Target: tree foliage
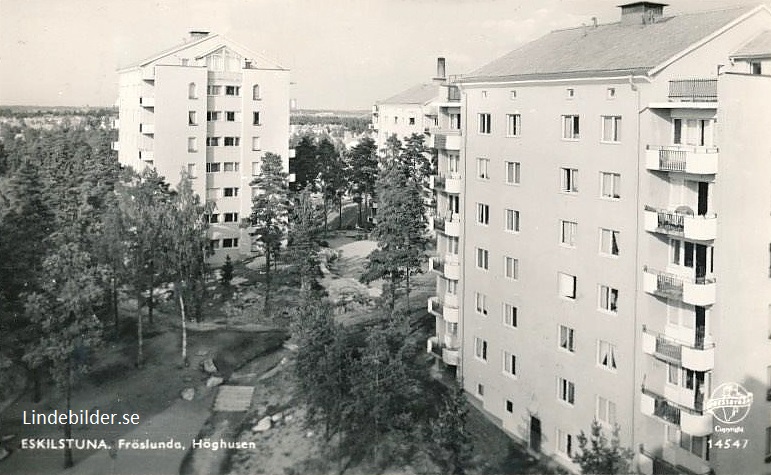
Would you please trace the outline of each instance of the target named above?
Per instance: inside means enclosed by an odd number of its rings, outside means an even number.
[[[455,385],[444,402],[437,417],[430,421],[427,434],[429,455],[438,466],[442,474],[464,475],[471,461],[473,447],[470,435],[466,427],[468,412],[467,402],[461,385]]]
[[[322,220],[321,211],[313,201],[309,184],[296,198],[292,209],[288,237],[287,253],[294,269],[300,278],[301,290],[311,290],[316,278],[320,276],[318,253],[320,248],[321,236],[321,224]]]
[[[594,420],[591,427],[591,433],[587,436],[583,431],[578,435],[579,451],[573,458],[573,462],[580,466],[583,474],[590,474],[613,475],[630,473],[629,468],[633,453],[630,449],[621,446],[619,435],[620,429],[617,423],[613,429],[611,437],[606,436],[599,421]]]

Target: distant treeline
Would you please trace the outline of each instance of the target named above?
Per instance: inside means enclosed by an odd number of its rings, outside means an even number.
[[[349,117],[336,115],[300,114],[292,114],[290,117],[290,125],[340,125],[354,133],[361,133],[368,129],[371,120],[370,116]]]
[[[84,107],[54,106],[6,106],[0,108],[0,117],[33,117],[48,116],[52,115],[57,116],[90,116],[97,117],[117,115],[118,110],[114,107]]]

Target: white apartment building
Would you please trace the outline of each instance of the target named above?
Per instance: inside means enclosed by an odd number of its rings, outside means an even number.
[[[260,173],[262,156],[268,152],[280,155],[288,172],[289,148],[289,70],[219,35],[193,31],[187,42],[119,70],[119,140],[115,145],[121,163],[139,170],[146,166],[152,166],[173,185],[177,184],[184,169],[192,179],[194,190],[204,199],[215,204],[209,217],[213,262],[222,262],[228,254],[233,260],[251,253],[251,241],[247,230],[240,227],[239,223],[250,215],[254,190],[249,186],[254,176]]]
[[[771,473],[771,178],[771,141],[764,134],[771,129],[771,10],[766,6],[734,8],[669,16],[661,3],[637,2],[621,5],[620,21],[554,31],[457,80],[461,93],[462,122],[458,168],[450,158],[439,161],[437,234],[439,255],[430,264],[438,273],[437,294],[428,304],[438,323],[427,347],[454,371],[473,400],[510,435],[526,444],[534,454],[551,457],[572,472],[579,469],[570,461],[578,446],[577,435],[597,419],[609,430],[618,422],[622,444],[635,450],[634,465],[641,473],[751,474]]]

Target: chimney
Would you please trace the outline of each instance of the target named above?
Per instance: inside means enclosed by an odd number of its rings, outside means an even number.
[[[621,23],[631,25],[642,25],[656,23],[659,19],[663,17],[663,10],[668,4],[642,1],[619,5],[622,11],[621,16]]]
[[[435,78],[433,79],[440,81],[444,81],[446,78],[446,64],[445,59],[444,57],[440,57],[438,58],[437,59],[437,73]]]
[[[206,37],[210,34],[209,33],[208,31],[195,31],[195,30],[189,32],[191,41],[192,40],[198,40]]]
[[[592,17],[591,20],[592,20],[592,24],[593,28],[597,28],[598,26],[598,21],[597,17]]]

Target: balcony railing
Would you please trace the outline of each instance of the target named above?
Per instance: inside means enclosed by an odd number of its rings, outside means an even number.
[[[439,273],[439,274],[443,275],[445,270],[445,265],[443,261],[439,258],[432,258],[431,261],[431,270],[432,270]]]
[[[710,434],[712,431],[711,425],[712,421],[712,417],[709,413],[705,414],[702,410],[697,410],[675,403],[643,386],[642,393],[653,400],[653,410],[652,415],[670,423],[680,426],[681,430],[691,435],[702,436]]]
[[[716,220],[717,216],[713,214],[695,215],[688,212],[665,210],[646,205],[644,209],[648,213],[655,213],[655,216],[651,215],[650,222],[646,215],[646,230],[678,236],[696,240],[710,240],[715,238],[716,230]]]
[[[654,295],[662,297],[677,299],[691,305],[705,306],[714,304],[716,295],[716,281],[714,277],[704,276],[706,270],[697,265],[696,272],[697,277],[688,277],[656,270],[645,266],[643,270],[644,274],[643,286],[645,291]]]
[[[717,79],[687,79],[683,80],[673,80],[669,81],[669,97],[670,101],[701,102],[715,102],[718,100],[717,93]]]
[[[717,173],[717,164],[720,150],[716,147],[696,146],[674,145],[663,146],[653,145],[646,145],[646,167],[651,170],[667,171],[674,172],[700,174],[713,174]]]
[[[443,311],[443,305],[437,297],[431,297],[428,301],[428,311],[433,314],[444,318]]]

